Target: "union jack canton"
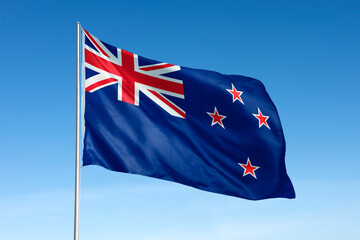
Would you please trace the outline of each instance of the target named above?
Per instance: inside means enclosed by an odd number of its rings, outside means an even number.
[[[184,99],[183,81],[162,75],[180,70],[179,66],[166,63],[160,63],[142,66],[139,65],[138,55],[134,54],[122,49],[117,48],[116,52],[112,52],[107,48],[105,44],[85,30],[83,30],[90,44],[85,46],[85,67],[99,73],[85,80],[85,90],[89,92],[93,92],[101,89],[107,86],[114,84],[118,84],[118,100],[139,106],[139,93],[140,91],[170,114],[177,117],[186,118],[185,112],[163,95],[173,96],[179,98]]]

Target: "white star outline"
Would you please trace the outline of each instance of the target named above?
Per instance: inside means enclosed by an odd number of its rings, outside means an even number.
[[[219,124],[224,130],[225,128],[225,127],[222,121],[223,120],[227,117],[227,116],[219,114],[218,110],[217,109],[215,105],[214,113],[209,112],[205,112],[211,117],[212,117],[212,122],[211,126],[216,125],[214,124]],[[221,117],[219,120],[220,121],[215,121],[215,117],[211,116],[214,115]]]
[[[234,83],[231,83],[232,87],[232,89],[226,89],[233,97],[233,104],[236,100],[240,101],[243,105],[245,105],[241,97],[241,96],[243,93],[242,91],[238,91],[233,84]],[[238,98],[236,97],[235,96],[232,92],[234,92],[234,91],[238,93],[239,93],[239,97]]]
[[[246,164],[237,163],[244,169],[243,177],[249,174],[255,178],[256,179],[257,179],[255,171],[261,167],[253,165],[252,165],[249,157],[248,156]],[[251,168],[255,168],[251,171],[247,172],[247,171],[246,167],[243,166],[250,166]]]
[[[271,130],[269,125],[268,125],[267,121],[269,118],[269,116],[263,115],[260,109],[259,108],[258,106],[257,110],[258,108],[258,114],[253,114],[253,116],[257,118],[259,122],[259,128],[263,126],[264,125],[269,129]],[[260,118],[262,117],[265,118],[263,122],[262,121]]]

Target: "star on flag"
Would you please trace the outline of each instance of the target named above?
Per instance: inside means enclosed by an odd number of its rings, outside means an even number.
[[[225,129],[224,124],[223,126],[222,120],[226,118],[226,116],[222,115],[219,114],[217,109],[215,105],[214,113],[208,112],[206,113],[209,114],[212,118],[212,122],[211,126],[216,125],[214,124],[218,124]]]
[[[238,163],[244,170],[243,177],[250,174],[252,176],[256,179],[257,179],[255,172],[256,170],[260,168],[259,166],[255,166],[251,164],[250,158],[248,158],[246,164]],[[224,125],[222,121],[222,120],[226,118],[227,116],[219,114],[218,110],[217,109],[215,105],[214,111],[213,113],[209,112],[207,112],[208,115],[212,117],[212,121],[211,126],[218,124],[225,129]],[[270,129],[269,125],[268,125],[267,121],[270,117],[268,116],[263,115],[259,107],[258,108],[258,113],[252,115],[255,117],[259,120],[259,128],[264,125],[269,129]],[[241,102],[241,103],[245,105],[241,97],[243,93],[242,91],[238,91],[232,83],[232,89],[225,89],[231,94],[232,94],[233,99],[233,103],[237,100]]]
[[[253,176],[256,180],[257,178],[255,172],[256,170],[260,168],[261,167],[251,165],[250,159],[248,157],[247,162],[246,164],[237,163],[244,169],[243,177],[249,174]]]
[[[241,97],[241,95],[244,93],[241,91],[237,91],[233,84],[232,85],[232,89],[225,89],[230,93],[231,93],[233,97],[233,102],[235,102],[237,100],[241,102],[243,105],[244,103]]]
[[[264,125],[269,129],[270,129],[269,125],[268,125],[267,121],[269,117],[270,116],[267,116],[263,115],[260,109],[258,107],[258,114],[253,114],[255,118],[256,117],[259,121],[259,128]]]

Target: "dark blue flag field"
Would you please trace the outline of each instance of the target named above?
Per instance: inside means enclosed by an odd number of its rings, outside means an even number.
[[[225,75],[212,71],[193,69],[148,59],[110,45],[100,40],[83,29],[82,53],[83,81],[85,92],[85,110],[84,114],[85,130],[83,152],[83,165],[98,165],[113,171],[142,175],[176,182],[211,192],[254,200],[279,197],[294,198],[295,194],[292,184],[287,174],[285,164],[285,141],[279,117],[276,108],[261,82],[253,78],[237,75]]]

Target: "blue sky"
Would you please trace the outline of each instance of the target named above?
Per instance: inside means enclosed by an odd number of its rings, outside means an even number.
[[[111,172],[95,166],[81,168],[80,239],[138,239],[157,240],[200,239],[213,240],[258,239],[357,239],[360,234],[360,179],[358,171],[360,164],[359,150],[360,144],[359,109],[360,65],[360,3],[356,1],[44,1],[18,1],[3,2],[0,12],[2,90],[0,96],[0,150],[0,239],[22,240],[27,239],[71,239],[73,234],[76,48],[76,22],[80,21],[84,28],[108,43],[149,58],[184,66],[213,70],[228,74],[239,74],[259,79],[264,83],[280,114],[287,144],[286,162],[288,173],[293,182],[297,195],[295,200],[279,199],[251,201],[210,193],[173,183],[144,177]]]

